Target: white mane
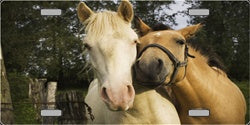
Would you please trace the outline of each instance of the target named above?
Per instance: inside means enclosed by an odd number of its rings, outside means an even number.
[[[86,36],[88,40],[95,40],[104,36],[109,31],[117,31],[115,32],[118,38],[129,33],[130,31],[131,33],[131,24],[127,22],[124,21],[117,13],[109,11],[104,11],[106,12],[102,12],[96,13],[90,16],[84,23],[85,27],[86,26],[85,30],[86,34],[91,34],[87,36]]]

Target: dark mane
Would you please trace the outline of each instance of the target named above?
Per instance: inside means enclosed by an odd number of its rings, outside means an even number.
[[[170,26],[160,23],[159,23],[152,27],[152,30],[155,31],[167,30],[171,30],[172,28]]]
[[[200,43],[199,45],[199,42],[194,41],[194,39],[192,39],[188,41],[189,44],[188,45],[196,51],[197,51],[202,55],[206,57],[207,57],[208,60],[207,63],[210,67],[214,67],[218,68],[223,71],[226,72],[226,68],[222,62],[221,58],[218,56],[212,46],[207,45],[203,45],[203,47]]]
[[[223,71],[226,72],[226,69],[224,65],[221,60],[221,59],[215,52],[212,46],[204,45],[200,44],[199,42],[195,42],[195,39],[193,38],[188,41],[188,45],[196,51],[197,51],[202,55],[206,57],[207,57],[208,60],[207,63],[210,67],[214,67],[218,68]],[[173,29],[168,26],[163,24],[159,24],[155,25],[152,29],[154,31],[169,30]]]

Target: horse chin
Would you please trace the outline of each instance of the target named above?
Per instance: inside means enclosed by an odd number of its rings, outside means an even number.
[[[115,111],[113,112],[120,111],[126,111],[132,108],[133,106],[133,102],[131,102],[124,108],[120,108],[122,107],[115,106],[112,104],[105,102],[106,105],[110,111]]]
[[[151,89],[154,89],[162,85],[163,83],[159,81],[154,82],[156,81],[149,82],[147,81],[148,82],[137,81],[136,83],[140,85],[144,86]]]
[[[135,68],[133,76],[133,78],[137,84],[138,84],[151,88],[155,88],[164,83],[168,75],[168,74],[167,70],[162,70],[162,72],[161,73],[157,75],[147,74],[143,72],[136,68]]]
[[[136,83],[150,88],[154,88],[160,86],[158,85],[163,85],[161,84],[165,81],[166,77],[161,78],[159,77],[152,79],[148,79],[145,75],[145,77],[139,75],[135,75],[135,79]]]

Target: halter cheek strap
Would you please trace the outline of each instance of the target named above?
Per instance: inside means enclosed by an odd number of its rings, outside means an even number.
[[[174,70],[171,76],[170,80],[166,85],[166,86],[171,85],[172,85],[175,78],[178,72],[178,69],[181,67],[185,67],[185,73],[183,78],[184,78],[186,74],[186,70],[188,59],[187,60],[188,56],[192,58],[196,58],[194,56],[189,54],[188,51],[188,47],[185,43],[184,61],[183,62],[179,61],[168,49],[158,44],[150,44],[148,45],[142,49],[143,50],[139,53],[137,58],[141,57],[141,56],[145,50],[146,52],[146,50],[151,47],[155,47],[161,50],[169,57],[172,62],[174,66]],[[163,84],[165,80],[166,79],[163,79],[160,84]],[[167,77],[166,75],[165,78]]]

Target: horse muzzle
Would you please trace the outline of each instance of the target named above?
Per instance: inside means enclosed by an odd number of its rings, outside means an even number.
[[[168,74],[168,70],[165,68],[164,63],[160,58],[156,58],[145,60],[143,60],[147,58],[142,58],[144,59],[138,59],[135,64],[134,67],[134,73],[135,81],[140,84],[142,85],[149,86],[157,86],[161,84],[165,81],[166,77]]]
[[[117,88],[113,89],[110,87],[102,87],[101,92],[101,97],[110,110],[115,111],[125,111],[131,108],[132,108],[135,95],[135,93],[134,89],[132,85],[123,85]]]

